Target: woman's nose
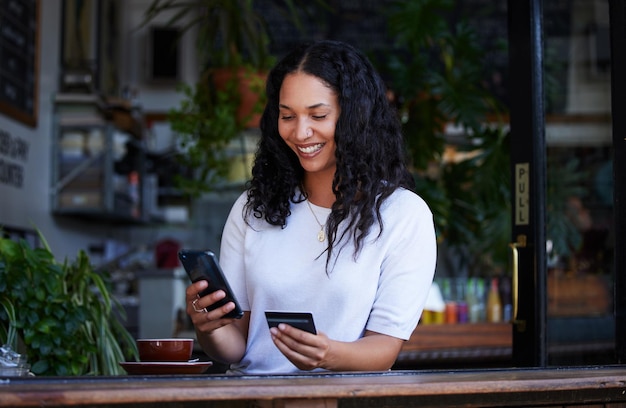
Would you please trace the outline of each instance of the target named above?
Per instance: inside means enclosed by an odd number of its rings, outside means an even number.
[[[313,132],[306,120],[299,120],[298,123],[296,130],[297,134],[297,138],[300,140],[304,140],[309,138],[312,136]]]

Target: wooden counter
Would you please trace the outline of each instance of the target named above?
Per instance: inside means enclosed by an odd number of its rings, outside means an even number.
[[[512,345],[513,329],[511,323],[465,323],[463,324],[421,324],[417,326],[409,340],[404,343],[394,368],[401,369],[487,368],[508,367],[512,365]],[[611,314],[602,316],[556,317],[548,317],[547,329],[549,361],[551,365],[572,365],[581,364],[585,361],[597,364],[611,364],[616,361],[614,356],[615,344],[615,319]]]
[[[404,343],[394,368],[404,369],[443,368],[449,363],[453,364],[457,367],[471,368],[491,366],[507,366],[512,357],[512,328],[510,323],[469,323],[465,324],[438,324],[418,325],[408,341]]]
[[[391,371],[380,373],[345,373],[274,376],[230,377],[221,375],[179,376],[148,376],[45,378],[0,378],[0,407],[70,406],[77,407],[270,407],[278,408],[301,407],[442,407],[542,406],[547,407],[585,406],[611,408],[626,407],[626,366],[547,369],[502,369],[459,371]]]

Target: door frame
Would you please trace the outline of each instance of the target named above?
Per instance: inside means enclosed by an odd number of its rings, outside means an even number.
[[[511,153],[512,200],[513,200],[511,245],[517,277],[517,314],[513,323],[513,347],[512,358],[514,366],[546,367],[547,363],[547,306],[546,279],[547,273],[546,250],[546,166],[545,119],[543,77],[543,0],[508,0],[510,97]],[[611,88],[613,171],[613,193],[615,229],[614,284],[615,351],[616,363],[626,364],[626,251],[621,250],[626,247],[626,107],[621,99],[626,93],[626,53],[621,52],[626,48],[626,2],[619,0],[607,0],[609,4],[611,50]]]
[[[618,0],[609,0],[609,15],[611,50],[611,98],[613,142],[613,172],[614,182],[613,193],[615,228],[615,242],[614,265],[615,274],[614,283],[614,303],[616,358],[618,363],[622,364],[626,363],[626,252],[622,249],[626,248],[626,210],[625,206],[626,196],[626,108],[623,102],[623,97],[626,93],[626,56],[623,51],[626,46],[626,5],[624,1]]]
[[[514,366],[545,367],[547,358],[546,323],[546,241],[545,190],[546,182],[545,119],[543,77],[543,9],[541,0],[508,0],[509,49],[511,154],[512,218],[513,283],[514,293],[513,341],[512,356]]]

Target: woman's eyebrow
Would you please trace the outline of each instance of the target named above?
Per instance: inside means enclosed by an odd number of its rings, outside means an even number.
[[[330,107],[330,105],[325,103],[319,103],[306,107],[306,109],[313,109],[321,107]],[[279,108],[290,109],[292,108],[290,106],[280,103],[279,103]]]

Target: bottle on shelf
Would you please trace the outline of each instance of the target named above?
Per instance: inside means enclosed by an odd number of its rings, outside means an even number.
[[[491,281],[490,287],[487,298],[487,321],[492,323],[501,322],[502,320],[502,304],[499,291],[498,284],[498,279],[494,277]]]
[[[450,324],[454,324],[458,322],[458,310],[457,303],[453,301],[448,301],[447,303],[446,301],[445,312],[445,323]]]
[[[467,283],[465,294],[466,302],[467,303],[468,321],[472,323],[476,322],[476,304],[477,300],[475,294],[475,278],[468,278]]]
[[[457,319],[457,323],[466,323],[469,321],[468,308],[468,304],[466,298],[466,286],[467,286],[465,278],[457,277],[455,281],[456,293]]]
[[[469,278],[467,286],[466,299],[467,299],[469,322],[476,323],[485,321],[485,295],[484,282],[482,278]]]
[[[510,322],[512,319],[512,309],[513,311],[512,302],[512,285],[511,278],[507,276],[501,276],[499,283],[499,287],[502,306],[502,320],[505,322]]]
[[[130,199],[131,209],[131,216],[137,219],[140,215],[140,205],[139,182],[139,173],[136,171],[131,171],[128,176],[128,194]]]
[[[452,278],[444,278],[442,281],[442,287],[443,297],[445,304],[445,323],[450,324],[457,323],[457,304],[453,292],[452,282]]]

